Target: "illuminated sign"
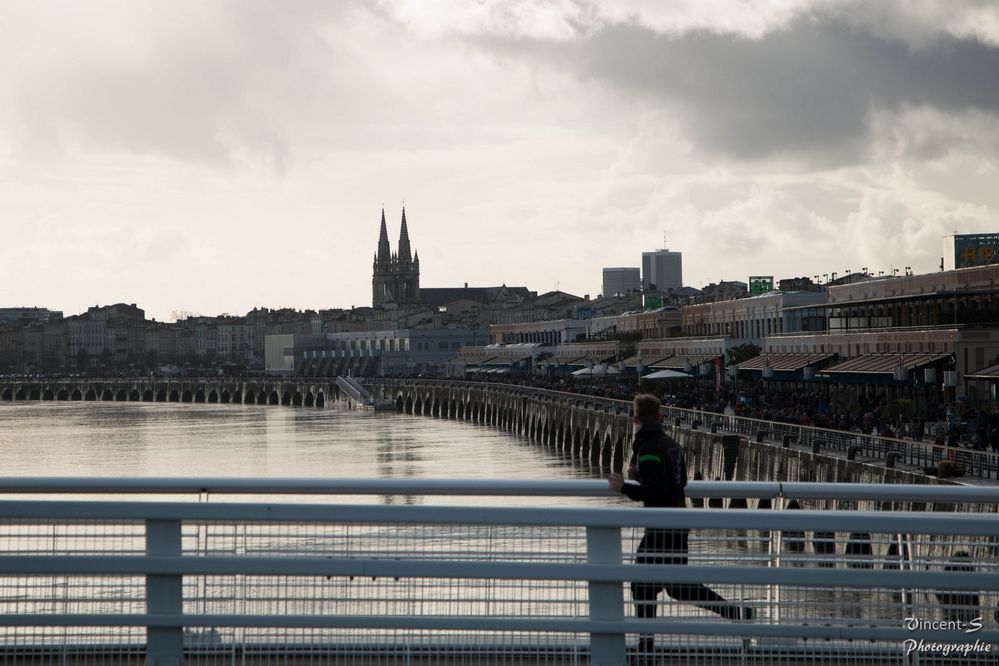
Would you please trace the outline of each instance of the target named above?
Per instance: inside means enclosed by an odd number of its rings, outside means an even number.
[[[768,293],[774,290],[774,280],[773,276],[749,276],[749,295],[754,296]]]
[[[966,234],[954,236],[954,267],[959,269],[994,264],[999,260],[999,234]]]
[[[656,296],[651,296],[647,295],[644,299],[644,307],[646,310],[657,309],[663,307],[662,297]]]

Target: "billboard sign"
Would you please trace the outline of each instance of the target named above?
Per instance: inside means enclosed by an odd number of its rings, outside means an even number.
[[[647,310],[658,309],[663,307],[662,297],[658,296],[654,296],[648,295],[644,297],[644,308]]]
[[[593,312],[592,308],[578,307],[576,309],[576,319],[583,320],[593,319]]]
[[[999,233],[989,234],[962,234],[954,236],[954,267],[958,269],[989,265],[999,262]]]
[[[749,276],[749,295],[754,296],[768,293],[774,290],[774,276]]]

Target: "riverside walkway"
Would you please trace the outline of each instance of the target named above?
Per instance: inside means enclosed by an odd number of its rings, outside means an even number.
[[[622,504],[601,481],[202,479],[0,478],[0,662],[29,664],[624,664],[638,657],[660,664],[995,664],[999,638],[999,517],[999,490],[979,487],[795,483],[692,482],[687,490],[693,504],[719,508],[649,510]],[[702,582],[757,612],[755,622],[725,622],[692,606],[662,599],[657,620],[635,619],[627,585],[634,581]],[[633,552],[644,527],[692,528],[688,566],[634,565]],[[656,653],[636,656],[637,636],[655,634]],[[539,508],[503,506],[508,496],[539,498]],[[544,497],[580,497],[578,506],[544,507]],[[410,504],[387,503],[398,495]]]

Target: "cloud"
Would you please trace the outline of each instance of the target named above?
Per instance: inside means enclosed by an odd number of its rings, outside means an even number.
[[[738,159],[758,159],[784,155],[795,156],[820,167],[859,162],[867,157],[873,114],[897,111],[910,106],[924,106],[950,112],[973,111],[988,115],[994,123],[999,109],[999,50],[974,41],[950,40],[934,48],[914,50],[902,43],[887,41],[839,23],[820,25],[801,21],[757,40],[697,32],[674,38],[662,37],[646,29],[622,26],[607,28],[578,43],[540,49],[539,53],[584,79],[598,82],[665,108],[682,123],[694,142],[702,149]]]

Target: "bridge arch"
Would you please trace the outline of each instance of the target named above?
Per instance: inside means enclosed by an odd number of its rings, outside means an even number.
[[[142,395],[142,401],[148,402],[152,402],[155,396],[152,390],[147,388]]]
[[[187,403],[191,403],[193,401],[194,395],[189,388],[184,388],[181,394],[181,402]]]
[[[309,391],[305,394],[303,402],[304,406],[309,407],[313,407],[315,403],[315,397],[311,391]]]
[[[206,399],[205,390],[200,387],[193,392],[193,402],[198,403],[205,403]]]
[[[291,401],[292,406],[299,406],[299,407],[303,405],[303,396],[300,391],[296,391],[292,396]]]
[[[128,401],[128,391],[124,388],[120,388],[116,393],[113,400],[120,401]]]
[[[221,404],[229,404],[233,402],[232,397],[229,391],[224,388],[220,397],[219,395],[219,400]]]
[[[218,392],[214,389],[213,389],[208,393],[207,400],[208,403],[219,403],[219,396]]]
[[[89,388],[84,396],[84,400],[89,401],[96,401],[98,397],[95,388]]]
[[[276,390],[272,390],[268,399],[268,404],[273,405],[279,405],[281,400]]]
[[[129,401],[141,401],[141,396],[139,391],[137,388],[133,388],[129,393],[129,398],[128,396]]]

